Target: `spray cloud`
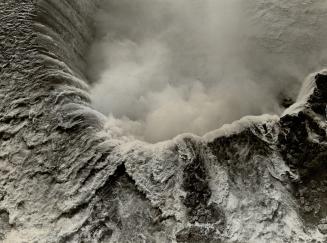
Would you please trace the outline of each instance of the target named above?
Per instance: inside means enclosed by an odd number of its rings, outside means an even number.
[[[97,34],[89,55],[89,76],[94,82],[92,97],[95,107],[109,117],[107,127],[121,135],[132,135],[138,138],[152,142],[167,139],[184,132],[192,132],[200,135],[247,115],[256,115],[264,113],[279,113],[281,110],[278,99],[281,93],[291,97],[295,96],[304,75],[324,65],[327,48],[323,46],[327,39],[327,30],[323,32],[327,17],[322,14],[327,8],[323,1],[309,2],[305,5],[296,0],[256,0],[252,1],[232,0],[103,0],[95,20],[97,30]],[[322,17],[321,22],[310,19],[311,14],[317,19],[317,15]]]

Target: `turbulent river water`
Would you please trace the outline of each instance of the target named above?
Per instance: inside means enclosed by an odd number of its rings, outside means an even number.
[[[326,167],[327,135],[326,111],[327,101],[327,70],[322,70],[309,76],[302,85],[299,97],[295,98],[301,82],[308,72],[325,64],[325,1],[242,1],[230,0],[225,10],[222,1],[197,1],[198,10],[181,0],[179,8],[175,8],[176,1],[124,1],[62,0],[0,0],[0,241],[7,243],[26,242],[49,243],[168,242],[252,243],[271,242],[326,242],[327,224],[327,171]],[[144,62],[144,51],[150,60],[167,51],[172,53],[167,60],[178,65],[177,59],[191,64],[177,70],[199,74],[198,61],[198,48],[193,48],[189,59],[183,59],[190,47],[202,47],[205,40],[211,51],[215,41],[205,38],[208,26],[203,22],[193,25],[195,17],[216,18],[215,14],[207,16],[202,2],[211,3],[214,11],[217,4],[227,12],[221,16],[227,23],[238,22],[235,28],[225,28],[224,33],[230,33],[220,49],[230,53],[239,42],[239,33],[246,34],[245,43],[235,50],[236,57],[242,57],[226,76],[246,70],[246,74],[253,73],[255,85],[266,87],[248,97],[242,93],[240,102],[245,103],[261,92],[269,97],[284,91],[283,95],[293,97],[295,103],[279,115],[246,116],[231,124],[227,124],[204,135],[182,134],[172,139],[157,143],[144,142],[130,137],[130,132],[112,124],[107,114],[114,110],[102,109],[96,98],[96,91],[109,80],[100,78],[107,71],[112,72],[112,66],[107,66],[107,57],[121,60],[118,71],[129,62],[131,67]],[[143,26],[155,25],[146,35],[152,37],[164,28],[155,21],[157,13],[172,13],[168,17],[177,28],[162,34],[159,43],[153,46],[153,40],[149,41],[152,52],[147,49],[138,33],[144,31]],[[112,31],[119,31],[121,42],[102,41],[100,29],[105,37]],[[104,55],[103,67],[86,54],[98,46],[95,58]],[[134,82],[124,83],[125,79],[119,79],[118,85],[132,91]],[[138,120],[140,105],[132,102],[130,109],[136,109],[136,115],[128,118]],[[163,139],[162,135],[154,133],[154,137],[146,139],[155,141]],[[184,33],[195,32],[189,42]],[[240,18],[231,14],[240,7]],[[115,94],[104,88],[103,96]],[[123,77],[134,69],[124,68]],[[224,63],[214,51],[214,60]],[[184,131],[177,128],[169,137]],[[186,28],[176,41],[181,26]],[[139,3],[147,3],[149,10],[140,16],[147,8]],[[201,81],[196,88],[210,84]],[[151,79],[147,79],[146,88],[151,87]],[[168,123],[154,129],[169,128]],[[125,40],[130,34],[137,39]],[[136,50],[136,61],[130,57]],[[127,10],[133,12],[122,19]],[[167,49],[158,47],[167,42]],[[103,98],[105,105],[114,105]],[[265,102],[260,95],[257,103]],[[214,66],[210,61],[206,69]],[[191,83],[184,79],[186,87]]]

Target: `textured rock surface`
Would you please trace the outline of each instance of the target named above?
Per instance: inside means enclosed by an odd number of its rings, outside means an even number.
[[[105,118],[89,105],[88,86],[83,74],[85,67],[83,55],[92,37],[90,18],[95,7],[95,1],[47,0],[8,0],[0,2],[0,166],[0,239],[5,242],[325,242],[327,218],[327,180],[325,163],[327,159],[326,120],[327,88],[327,71],[311,75],[304,83],[297,102],[288,108],[281,117],[273,116],[247,117],[201,137],[186,134],[169,141],[153,144],[116,138],[103,128]]]

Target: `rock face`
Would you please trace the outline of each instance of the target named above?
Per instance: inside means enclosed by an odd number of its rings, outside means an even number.
[[[326,136],[327,70],[312,75],[306,80],[296,102],[287,109],[281,117],[266,115],[258,117],[246,117],[230,125],[225,126],[202,137],[186,134],[167,141],[155,144],[114,138],[103,126],[106,118],[94,110],[90,105],[87,82],[84,76],[85,64],[83,56],[92,38],[90,17],[96,6],[96,1],[80,0],[8,0],[0,2],[0,157],[0,239],[4,242],[269,242],[326,242],[327,208],[327,141]]]

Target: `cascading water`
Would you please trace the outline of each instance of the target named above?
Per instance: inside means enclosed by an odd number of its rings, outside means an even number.
[[[125,133],[110,125],[110,119],[94,109],[91,103],[90,86],[98,87],[87,76],[97,79],[104,73],[87,65],[86,53],[94,40],[94,47],[100,39],[93,40],[93,23],[98,2],[91,0],[7,0],[0,3],[0,241],[5,243],[28,242],[48,243],[63,242],[219,242],[325,242],[327,230],[326,195],[327,188],[326,149],[326,132],[327,78],[326,71],[313,74],[305,82],[297,102],[280,116],[275,115],[249,116],[211,132],[202,137],[190,134],[184,134],[163,142],[153,144],[120,136]],[[263,20],[253,25],[256,35],[245,56],[255,63],[264,62],[250,70],[267,78],[261,81],[266,84],[276,73],[277,84],[284,84],[278,77],[290,78],[296,87],[295,77],[324,62],[324,29],[323,22],[326,5],[324,1],[259,1],[251,1],[253,17]],[[114,42],[107,57],[121,60],[118,70],[132,71],[141,64],[152,64],[156,67],[161,67],[160,59],[167,51],[161,44],[153,41],[136,43],[123,39],[118,43]],[[183,25],[194,17],[194,7],[170,9],[175,15],[163,19]],[[103,2],[113,3],[118,16],[128,8],[131,13],[142,10],[136,1]],[[203,68],[193,64],[194,70],[172,58],[167,58],[176,64],[177,74],[190,72],[190,79]],[[150,1],[145,11],[161,18],[153,8],[154,2],[167,9],[178,3],[168,1]],[[202,40],[204,36],[192,36],[190,42],[181,34],[176,51],[194,44],[191,40]],[[105,23],[116,27],[119,22],[127,32],[132,31],[129,18],[138,15],[131,15],[123,21]],[[320,37],[301,33],[302,26],[320,26],[311,33],[319,32]],[[186,63],[198,63],[193,59],[200,50],[194,49]],[[155,21],[151,30],[162,31],[162,26]],[[153,17],[146,15],[141,18],[147,26]],[[198,30],[209,26],[189,26],[186,30]],[[244,65],[234,71],[241,78]],[[100,19],[116,17],[108,14],[110,7]],[[188,79],[175,79],[185,85],[189,85]],[[131,81],[125,88],[130,91],[134,88]],[[208,85],[202,81],[193,88]],[[280,29],[280,23],[287,22],[286,28]],[[121,67],[126,61],[132,69]],[[211,1],[213,6],[225,2]],[[158,9],[159,13],[167,13],[166,9]],[[160,36],[167,42],[166,32]],[[200,13],[203,5],[197,1]],[[158,62],[144,62],[155,58]],[[147,83],[151,88],[151,79],[146,79]],[[231,0],[229,7],[238,2]],[[182,19],[175,21],[181,12]],[[155,134],[158,141],[162,135]],[[187,1],[178,1],[183,6]],[[211,39],[206,43],[212,47]],[[154,51],[148,54],[148,47]]]

